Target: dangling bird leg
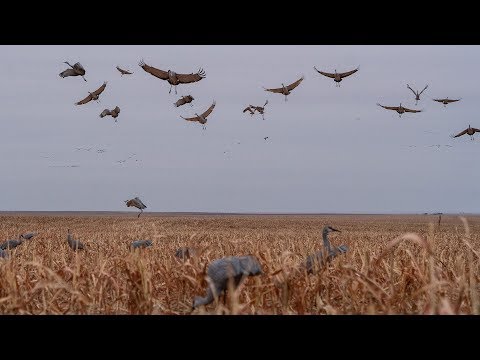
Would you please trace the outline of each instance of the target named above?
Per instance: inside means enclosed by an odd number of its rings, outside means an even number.
[[[171,92],[172,88],[172,84],[170,84],[169,95]]]
[[[82,79],[83,78],[85,82],[87,82],[86,78],[82,75]]]
[[[177,85],[175,85],[175,94],[177,94]]]

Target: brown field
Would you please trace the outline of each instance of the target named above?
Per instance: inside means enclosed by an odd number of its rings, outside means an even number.
[[[155,216],[147,213],[137,219],[136,212],[121,216],[60,214],[1,214],[0,240],[13,239],[23,232],[37,231],[41,234],[10,251],[10,259],[0,259],[0,314],[190,314],[193,296],[205,294],[206,284],[204,277],[205,266],[212,260],[223,256],[255,254],[263,266],[264,275],[249,278],[234,292],[230,293],[225,304],[222,299],[192,313],[233,314],[478,314],[480,310],[479,296],[480,216],[465,216],[465,222],[459,216],[443,216],[441,226],[437,224],[438,216],[323,215],[299,216],[267,215],[185,215]],[[306,256],[322,247],[322,228],[326,225],[334,226],[343,232],[330,234],[330,239],[334,247],[345,243],[349,248],[347,254],[338,257],[318,274],[308,275],[299,266]],[[184,263],[173,256],[176,249],[182,246],[196,247],[202,253]],[[75,237],[86,244],[86,251],[75,253],[67,245],[66,234],[69,227]],[[127,246],[136,239],[150,239],[155,243],[152,247],[132,253]],[[392,241],[405,233],[416,233],[419,237],[411,235]]]

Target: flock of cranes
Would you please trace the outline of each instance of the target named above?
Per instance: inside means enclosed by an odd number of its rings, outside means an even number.
[[[263,274],[261,264],[255,256],[250,255],[246,256],[233,256],[217,259],[210,263],[206,272],[209,284],[204,297],[196,296],[193,300],[193,308],[210,304],[224,292],[225,295],[230,283],[235,289],[248,276],[257,276]],[[349,250],[346,245],[332,247],[328,238],[329,233],[341,231],[329,226],[325,226],[322,233],[323,243],[323,249],[308,256],[303,264],[303,269],[309,274],[323,268],[340,254],[344,254]],[[206,77],[205,71],[201,68],[195,73],[183,74],[170,70],[166,71],[146,64],[143,60],[138,64],[144,71],[157,78],[166,81],[170,84],[169,95],[174,87],[176,95],[178,85],[198,82]],[[33,238],[37,233],[20,234],[19,239],[8,240],[0,245],[0,258],[8,257],[8,251],[22,244],[24,240]],[[281,87],[273,88],[263,88],[268,92],[282,94],[286,103],[288,95],[301,84],[305,77],[301,75],[299,79],[288,85],[281,84]],[[315,71],[323,76],[333,79],[338,88],[343,79],[352,75],[359,71],[359,67],[349,71],[338,73],[335,68],[334,73],[320,71],[314,66]],[[86,72],[82,65],[78,62],[72,65],[68,62],[64,62],[70,67],[59,74],[61,78],[80,76],[86,81],[85,76]],[[205,130],[208,116],[213,112],[216,105],[215,99],[210,107],[200,114],[196,113],[194,117],[180,117],[186,121],[198,122]],[[106,81],[99,87],[74,105],[83,105],[93,101],[99,102],[99,98],[108,85]],[[422,111],[404,107],[401,103],[397,106],[387,106],[376,103],[381,107],[388,110],[396,111],[400,117],[405,113],[417,113]],[[185,261],[197,254],[195,249],[183,247],[175,251],[175,256]],[[147,207],[138,196],[125,202],[126,207],[134,207],[140,210],[139,217]],[[85,245],[78,240],[74,239],[68,228],[67,237],[67,242],[70,248],[75,251],[85,249]],[[264,117],[267,100],[263,106],[248,105],[243,111],[253,116],[257,113]],[[135,240],[129,246],[132,250],[154,246],[153,242],[149,240]],[[174,103],[175,108],[188,104],[193,107],[194,96],[183,96]],[[113,110],[107,109],[103,110],[99,117],[111,116],[116,120],[120,113],[120,109],[117,105]],[[453,137],[459,137],[466,134],[473,140],[474,133],[480,130],[470,126]],[[407,84],[407,88],[414,93],[417,106],[428,84],[421,91],[415,90]],[[432,99],[445,105],[462,100],[446,98]],[[121,76],[134,74],[132,72],[121,68],[117,65],[116,69],[120,72]],[[268,139],[267,135],[264,140]]]

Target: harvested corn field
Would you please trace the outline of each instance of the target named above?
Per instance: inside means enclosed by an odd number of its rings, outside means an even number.
[[[0,313],[7,314],[473,314],[479,314],[480,216],[443,216],[425,215],[164,215],[146,214],[139,218],[134,213],[126,215],[74,214],[6,214],[0,215],[0,240],[18,239],[20,234],[32,231],[40,233],[15,248],[5,250],[8,256],[0,260]],[[257,257],[263,271],[261,275],[248,277],[235,289],[231,288],[226,297],[221,296],[212,303],[192,310],[194,296],[204,296],[208,285],[205,276],[208,264],[219,257],[253,255]],[[328,235],[333,248],[344,244],[349,249],[310,275],[303,266],[308,255],[322,249],[322,230],[327,224],[339,230]],[[84,243],[84,250],[74,251],[67,242],[68,228],[75,239]],[[134,249],[131,245],[134,240],[151,240],[151,246]],[[179,248],[191,248],[189,256],[175,257]]]

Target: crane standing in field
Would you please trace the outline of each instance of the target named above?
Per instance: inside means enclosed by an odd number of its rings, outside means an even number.
[[[152,246],[153,244],[151,240],[135,240],[137,241],[133,241],[130,246],[132,248],[130,249],[144,248]]]
[[[143,208],[144,209],[148,207],[141,201],[139,197],[134,197],[136,198],[124,201],[127,207],[135,207],[139,209],[140,211],[139,215],[138,213],[138,219],[143,212]]]
[[[15,239],[11,239],[7,240],[0,244],[0,249],[3,250],[11,249],[15,248],[23,243],[24,240],[20,238],[19,240]]]
[[[25,233],[20,236],[20,238],[22,238],[28,240],[29,240],[35,236],[39,235],[38,234],[37,232],[28,232],[30,233]]]
[[[323,244],[324,246],[322,250],[312,255],[309,255],[305,263],[305,267],[308,274],[312,274],[315,266],[316,265],[320,268],[325,267],[328,262],[331,262],[337,255],[348,252],[348,247],[345,245],[341,245],[337,247],[332,247],[328,238],[328,234],[331,232],[342,232],[330,226],[325,226],[323,229]]]
[[[241,281],[247,276],[255,276],[263,274],[261,266],[256,257],[252,256],[233,256],[215,260],[208,266],[207,273],[209,285],[206,297],[195,296],[193,304],[193,309],[203,305],[207,305],[213,302],[223,291],[226,297],[226,295],[229,279],[233,279],[234,283],[234,288],[237,288]]]
[[[67,234],[67,242],[70,247],[71,248],[75,251],[84,249],[84,244],[82,243],[78,240],[74,240],[71,234],[70,229],[68,229]]]
[[[196,250],[192,248],[186,247],[180,247],[182,248],[178,248],[175,253],[175,257],[179,258],[185,261],[185,260],[190,258],[196,254]]]

